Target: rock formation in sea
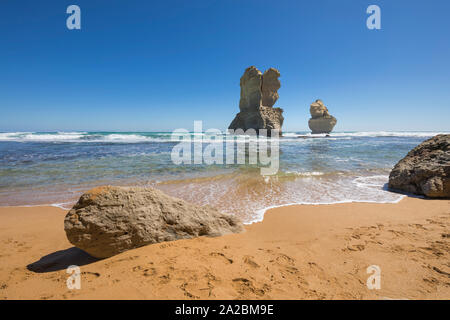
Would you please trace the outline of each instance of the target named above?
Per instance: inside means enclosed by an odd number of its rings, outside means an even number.
[[[317,100],[310,105],[310,111],[311,117],[309,120],[308,124],[313,134],[330,133],[333,129],[337,122],[337,119],[329,114],[328,110],[321,100]]]
[[[160,191],[152,188],[134,187],[118,187],[106,186],[93,189],[82,195],[77,203],[66,215],[64,225],[67,237],[70,243],[97,258],[106,258],[127,250],[154,243],[203,236],[219,236],[224,234],[242,232],[243,226],[239,219],[230,215],[223,214],[211,207],[201,207],[167,195]]]
[[[450,198],[450,135],[438,135],[420,144],[409,152],[404,158],[397,163],[391,172],[389,178],[389,189],[397,190],[420,195],[424,195],[431,198]]]
[[[262,74],[256,67],[252,66],[246,69],[240,80],[240,85],[241,89],[239,106],[240,111],[231,123],[229,129],[237,130],[241,129],[245,131],[249,129],[267,129],[269,133],[273,129],[279,130],[280,136],[284,119],[282,114],[283,110],[280,108],[272,108],[279,96],[277,91],[281,85],[279,79],[280,74],[278,70],[270,68]]]

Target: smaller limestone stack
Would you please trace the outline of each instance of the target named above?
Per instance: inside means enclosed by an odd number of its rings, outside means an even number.
[[[310,110],[311,118],[308,123],[313,135],[314,134],[330,133],[333,129],[337,122],[337,119],[329,114],[328,110],[321,100],[317,100],[310,105]]]
[[[438,135],[422,143],[413,149],[401,160],[397,163],[391,172],[389,178],[389,188],[395,190],[422,195],[432,198],[450,198],[450,135]]]
[[[77,203],[66,215],[64,225],[67,237],[70,243],[97,258],[104,258],[112,256],[127,250],[154,243],[204,236],[218,236],[229,233],[235,233],[243,231],[242,223],[236,217],[223,214],[210,207],[201,207],[167,195],[160,191],[152,188],[132,187],[115,187],[107,186],[95,188],[82,195]]]

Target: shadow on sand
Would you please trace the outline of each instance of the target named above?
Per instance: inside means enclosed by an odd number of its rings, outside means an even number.
[[[71,265],[82,266],[100,260],[91,256],[85,252],[78,248],[73,247],[68,249],[64,250],[57,251],[48,255],[42,257],[37,261],[27,265],[27,269],[34,272],[39,273],[43,273],[61,270],[65,269]]]
[[[419,195],[411,193],[409,193],[405,191],[392,188],[390,188],[388,183],[385,183],[383,186],[383,190],[386,191],[402,195],[410,198],[414,198],[426,200],[435,200],[435,198],[429,198],[423,195]]]

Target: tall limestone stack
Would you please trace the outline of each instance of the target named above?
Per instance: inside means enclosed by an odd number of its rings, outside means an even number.
[[[262,74],[256,67],[252,66],[246,69],[240,80],[241,94],[239,106],[240,110],[228,128],[235,130],[241,129],[245,131],[249,129],[266,129],[270,131],[274,129],[279,130],[280,136],[282,126],[284,119],[282,115],[283,111],[281,108],[272,108],[279,96],[277,92],[281,85],[278,79],[280,75],[279,71],[271,67]]]
[[[329,114],[328,110],[321,100],[317,100],[310,105],[310,110],[311,118],[308,123],[313,135],[314,134],[330,133],[333,129],[337,122],[337,119]]]

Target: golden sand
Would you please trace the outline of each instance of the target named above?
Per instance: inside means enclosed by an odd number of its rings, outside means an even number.
[[[263,222],[247,226],[245,233],[213,238],[201,238],[162,243],[141,247],[104,260],[93,259],[71,245],[65,237],[63,222],[66,211],[51,207],[0,207],[0,299],[450,299],[450,201],[407,198],[396,204],[380,204],[358,203],[326,205],[301,205],[277,208],[267,211]],[[65,268],[69,265],[79,265],[81,269],[81,289],[69,290],[66,285],[67,274]],[[380,266],[381,288],[369,290],[366,283],[368,277],[367,268],[372,265]]]

